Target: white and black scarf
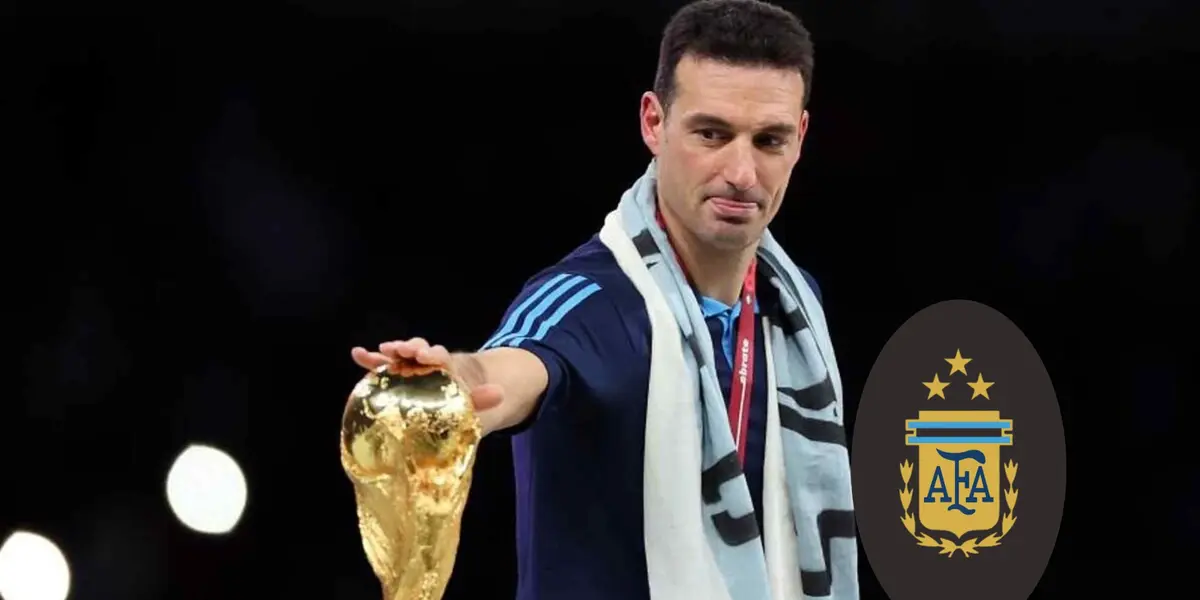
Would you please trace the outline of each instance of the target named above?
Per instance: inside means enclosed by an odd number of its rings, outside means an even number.
[[[768,357],[766,372],[770,398],[764,471],[763,525],[760,531],[746,480],[738,462],[726,406],[714,362],[713,346],[700,308],[666,236],[656,221],[655,161],[623,196],[617,209],[608,215],[599,236],[645,300],[653,332],[645,439],[644,483],[645,539],[651,600],[795,600],[803,598],[850,600],[858,599],[857,556],[848,452],[843,426],[841,383],[822,308],[800,271],[767,231],[758,249],[759,270],[778,292],[782,317],[763,316]]]

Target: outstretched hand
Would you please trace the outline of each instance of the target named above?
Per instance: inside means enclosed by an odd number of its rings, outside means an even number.
[[[484,411],[499,405],[503,399],[503,390],[499,385],[476,381],[472,381],[468,378],[470,370],[459,368],[461,357],[451,354],[443,345],[430,345],[425,339],[417,337],[406,340],[381,343],[376,353],[361,347],[354,347],[351,352],[352,357],[356,364],[368,370],[373,370],[381,366],[400,360],[408,360],[431,366],[445,367],[457,376],[464,377],[465,381],[470,386],[470,395],[477,411]]]

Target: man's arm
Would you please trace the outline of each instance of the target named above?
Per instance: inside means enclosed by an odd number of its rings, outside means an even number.
[[[457,353],[452,356],[452,366],[459,376],[471,387],[489,384],[499,386],[503,391],[503,398],[496,407],[479,412],[480,423],[485,433],[514,426],[524,422],[531,416],[539,400],[546,391],[549,383],[549,373],[543,361],[531,352],[523,349],[502,347],[489,349],[474,353]]]
[[[603,290],[594,273],[552,270],[543,273],[529,282],[512,302],[490,337],[473,356],[474,360],[466,367],[483,380],[504,385],[504,400],[487,422],[511,433],[517,433],[549,412],[563,410],[571,403],[583,401],[617,377],[611,370],[619,363],[611,358],[630,353],[630,342],[625,321],[609,292]]]
[[[430,345],[422,338],[382,343],[378,355],[356,347],[352,352],[357,363],[369,369],[395,358],[414,359],[421,363],[447,365],[470,389],[485,434],[501,429],[520,428],[536,419],[544,407],[570,400],[572,390],[593,391],[610,383],[619,374],[612,371],[619,362],[603,358],[627,355],[632,349],[623,317],[613,302],[599,294],[600,286],[587,276],[562,273],[549,273],[531,282],[512,303],[499,327],[479,351],[452,353],[440,345]]]

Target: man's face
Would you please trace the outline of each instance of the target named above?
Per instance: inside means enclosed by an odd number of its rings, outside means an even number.
[[[740,250],[756,242],[779,209],[807,128],[808,114],[802,107],[805,87],[799,71],[760,67],[733,66],[717,61],[685,56],[676,69],[676,95],[665,118],[661,102],[652,92],[642,97],[641,124],[644,141],[658,160],[658,192],[663,209],[697,241],[715,249]]]

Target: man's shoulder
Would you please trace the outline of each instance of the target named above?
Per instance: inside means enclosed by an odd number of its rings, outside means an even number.
[[[510,304],[496,333],[489,339],[483,348],[536,344],[565,347],[580,345],[585,339],[607,348],[626,347],[649,323],[639,294],[620,268],[611,252],[597,237],[593,237],[556,262],[530,277]]]
[[[810,271],[803,267],[796,265],[794,266],[799,273],[816,298],[819,304],[823,305],[824,301],[821,288],[817,280]],[[761,280],[775,276],[774,270],[767,266],[767,268],[760,268],[759,276]]]
[[[641,304],[640,295],[620,267],[611,251],[596,235],[577,247],[557,262],[545,268],[527,281],[522,294],[527,296],[541,290],[551,292],[549,288],[562,289],[564,294],[571,289],[581,290],[589,289],[588,296],[595,295],[597,301],[613,306],[621,312],[637,309]]]
[[[801,267],[797,266],[797,269],[807,283],[819,303],[823,304],[823,298],[821,289],[815,277],[807,270]]]

